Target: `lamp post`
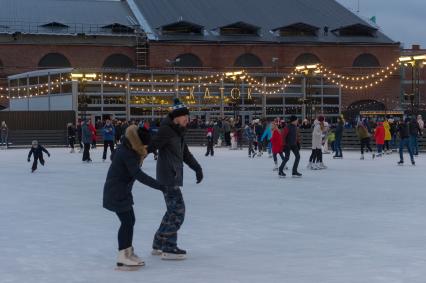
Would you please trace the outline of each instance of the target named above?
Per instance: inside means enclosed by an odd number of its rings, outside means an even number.
[[[304,65],[296,66],[296,70],[301,72],[303,75],[303,98],[299,99],[299,100],[302,104],[302,119],[310,118],[308,119],[312,121],[312,112],[313,114],[312,104],[311,89],[312,87],[310,81],[310,77],[316,72],[318,68],[318,64],[313,64],[311,65]]]
[[[404,96],[409,97],[411,106],[411,114],[414,115],[416,110],[418,110],[420,105],[420,69],[426,65],[426,54],[420,54],[422,55],[408,56],[400,57],[399,62],[403,63],[405,67],[411,66],[411,93],[404,93]]]
[[[87,95],[86,97],[85,91],[86,83],[89,81],[93,81],[97,76],[98,75],[94,74],[74,73],[72,73],[71,76],[72,80],[81,83],[81,96],[77,95],[76,100],[77,98],[77,115],[75,116],[78,116],[78,112],[81,108],[82,114],[82,119],[84,120],[86,119],[86,115],[88,104],[90,103],[90,99]],[[79,88],[77,86],[77,92],[79,92]]]

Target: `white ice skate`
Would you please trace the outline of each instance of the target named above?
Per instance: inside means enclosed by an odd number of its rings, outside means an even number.
[[[312,167],[313,163],[311,162],[309,162],[308,166],[307,164],[307,169],[313,170],[312,169]]]
[[[328,167],[327,166],[322,163],[324,162],[322,162],[318,164],[318,166],[320,170],[327,169]]]
[[[364,160],[365,158],[364,159],[364,154],[361,154],[360,160]]]
[[[129,247],[129,248],[122,250],[119,251],[116,270],[121,271],[134,271],[138,270],[146,264],[140,259],[134,253],[133,247]]]
[[[278,171],[278,165],[276,163],[273,169],[273,171]]]

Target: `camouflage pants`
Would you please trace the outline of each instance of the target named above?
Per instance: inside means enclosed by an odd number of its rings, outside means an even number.
[[[153,245],[153,249],[157,249],[161,250],[168,249],[174,249],[177,245],[177,233],[184,221],[185,213],[185,206],[181,191],[179,187],[169,187],[167,191],[164,194],[164,196],[167,208],[167,211],[163,217],[161,224],[154,237]]]

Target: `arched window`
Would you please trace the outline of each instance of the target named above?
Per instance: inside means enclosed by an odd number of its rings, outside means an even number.
[[[295,66],[304,65],[309,65],[316,64],[320,63],[320,62],[319,58],[315,55],[311,53],[306,53],[299,55],[296,59],[294,64]]]
[[[106,68],[119,68],[124,69],[132,68],[136,67],[132,59],[125,55],[121,54],[113,54],[108,57],[104,60],[103,67]]]
[[[201,60],[198,56],[195,55],[190,53],[186,53],[186,54],[179,55],[175,60],[174,66],[178,67],[189,68],[198,68],[203,67],[203,64]]]
[[[366,53],[360,55],[355,59],[353,63],[353,67],[380,67],[380,63],[376,56]]]
[[[38,62],[38,67],[43,68],[64,68],[71,67],[71,65],[68,59],[63,55],[59,53],[50,53],[46,55]]]
[[[263,65],[262,60],[261,62],[260,58],[253,54],[247,53],[242,55],[237,58],[234,64],[235,67],[262,67]]]

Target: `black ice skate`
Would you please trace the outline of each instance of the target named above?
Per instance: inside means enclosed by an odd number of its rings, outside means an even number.
[[[295,178],[301,178],[302,176],[302,174],[298,172],[296,172],[292,174],[292,177]]]
[[[162,260],[184,260],[186,257],[186,251],[184,250],[182,250],[177,247],[176,247],[172,249],[164,249],[162,252]]]
[[[404,162],[402,161],[400,161],[397,163],[399,166],[403,166],[404,164]]]
[[[285,178],[286,176],[286,174],[284,172],[280,171],[278,175],[279,175],[279,178]]]

